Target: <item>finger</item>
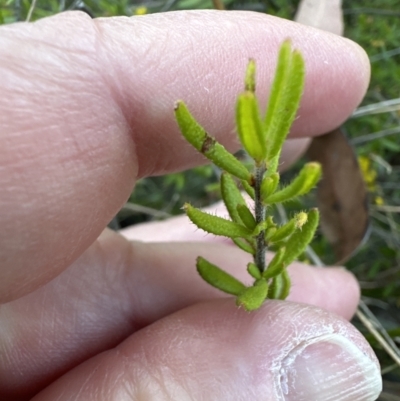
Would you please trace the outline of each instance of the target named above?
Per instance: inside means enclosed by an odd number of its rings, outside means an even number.
[[[311,138],[293,138],[295,139],[290,139],[286,141],[283,147],[282,152],[280,158],[279,168],[279,172],[284,172],[306,152],[311,141]]]
[[[107,232],[73,265],[50,283],[25,297],[5,305],[0,310],[0,334],[3,358],[0,358],[0,399],[17,400],[23,396],[28,398],[63,373],[87,359],[114,346],[131,334],[178,310],[202,301],[227,296],[201,280],[195,269],[195,260],[198,255],[203,256],[248,284],[250,280],[245,267],[250,259],[245,253],[236,248],[227,245],[198,243],[152,244],[130,243],[115,233]],[[353,275],[341,269],[318,269],[296,262],[289,270],[293,282],[290,300],[316,305],[348,318],[353,314],[358,302],[359,290]]]
[[[270,301],[260,311],[249,313],[237,309],[232,300],[221,300],[193,306],[168,317],[135,334],[116,348],[93,358],[67,374],[36,397],[32,401],[58,400],[95,401],[128,399],[133,401],[198,400],[239,401],[253,399],[269,401],[300,401],[304,400],[323,401],[371,401],[377,399],[382,387],[379,364],[367,342],[349,323],[322,310],[297,304]]]
[[[117,18],[92,20],[82,13],[72,12],[41,20],[34,24],[18,24],[0,27],[1,80],[0,85],[0,143],[1,231],[0,302],[5,302],[31,291],[59,274],[91,244],[127,199],[137,177],[183,169],[200,162],[201,158],[182,140],[173,117],[173,103],[178,99],[184,99],[198,119],[214,135],[231,149],[238,147],[233,130],[235,97],[242,88],[243,73],[249,56],[255,58],[259,66],[258,93],[266,94],[270,85],[277,48],[289,36],[307,59],[307,81],[301,109],[293,131],[293,135],[315,135],[338,126],[358,104],[367,87],[369,68],[366,56],[358,46],[347,40],[290,22],[255,13],[231,12],[186,12],[135,18]]]

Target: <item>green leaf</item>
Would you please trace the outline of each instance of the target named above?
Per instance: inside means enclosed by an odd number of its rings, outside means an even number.
[[[308,218],[307,213],[303,212],[299,212],[287,223],[278,228],[274,234],[268,237],[269,242],[274,243],[281,241],[291,236],[297,229],[301,229],[306,222]]]
[[[237,298],[236,302],[238,306],[244,306],[245,310],[250,311],[258,309],[262,304],[266,298],[268,293],[268,285],[267,280],[261,279],[256,281],[252,287],[247,287]]]
[[[266,198],[274,193],[279,183],[279,179],[280,179],[279,173],[274,173],[269,176],[265,176],[261,184],[261,196],[263,199],[267,199]]]
[[[251,175],[244,165],[230,153],[219,143],[213,137],[209,136],[206,132],[197,122],[182,101],[178,101],[175,106],[175,116],[183,136],[192,146],[215,164],[222,169],[243,180],[250,181]]]
[[[266,134],[268,150],[268,161],[280,154],[284,142],[295,117],[299,106],[303,90],[305,77],[305,68],[304,61],[300,52],[296,51],[292,52],[290,41],[285,41],[281,47],[278,58],[278,62],[272,87],[265,120]]]
[[[294,218],[287,223],[278,228],[277,229],[271,236],[268,232],[268,238],[266,235],[266,240],[271,243],[275,243],[279,241],[281,241],[285,239],[294,233],[296,229],[296,223],[294,219]]]
[[[250,185],[247,181],[242,180],[241,183],[243,187],[243,188],[247,193],[254,201],[255,198],[255,191],[254,187]]]
[[[200,275],[206,282],[210,284],[216,288],[221,290],[226,293],[238,296],[247,288],[245,285],[235,278],[221,269],[217,266],[209,262],[205,259],[198,256],[196,266],[197,266],[197,270]]]
[[[305,224],[290,237],[286,243],[286,251],[283,258],[282,262],[286,267],[295,260],[300,254],[304,252],[308,244],[310,243],[314,236],[319,222],[319,213],[317,209],[313,209],[309,211],[307,220]]]
[[[228,172],[234,176],[242,180],[250,181],[251,177],[250,173],[244,165],[230,153],[220,144],[216,142],[210,145],[209,147],[205,146],[203,154],[216,165],[222,169]]]
[[[273,299],[279,299],[283,300],[286,299],[289,294],[291,285],[291,281],[288,273],[286,269],[282,271],[282,273],[275,277],[274,278],[268,292],[268,298]]]
[[[284,202],[307,193],[316,185],[319,180],[321,176],[321,165],[316,162],[310,162],[305,165],[302,169],[297,177],[286,187],[280,190],[269,196],[264,197],[262,201],[266,204],[270,204]]]
[[[256,67],[254,59],[250,59],[248,64],[247,66],[245,78],[245,91],[255,92],[256,86],[256,78],[255,80],[256,72]]]
[[[279,164],[279,159],[280,161],[279,155],[272,158],[268,159],[268,162],[266,164],[267,169],[266,174],[266,176],[270,176],[276,172],[277,172]]]
[[[262,273],[262,277],[266,279],[268,279],[278,275],[282,272],[285,267],[283,263],[283,258],[285,254],[286,250],[286,248],[285,247],[281,247],[275,254],[274,256],[268,265],[267,269]]]
[[[268,233],[272,231],[271,230],[274,232],[276,231],[276,225],[273,221],[273,217],[269,216],[265,220],[258,223],[253,231],[252,236],[254,237],[259,235],[262,231],[266,230]]]
[[[247,268],[248,273],[254,278],[256,279],[260,279],[262,278],[261,273],[257,266],[253,263],[249,262],[251,263],[248,263]]]
[[[281,46],[278,55],[278,60],[267,106],[265,118],[265,126],[267,130],[267,139],[269,140],[272,133],[272,129],[276,121],[276,113],[278,112],[281,100],[283,98],[285,87],[285,81],[290,70],[291,58],[291,42],[287,39]]]
[[[255,254],[255,247],[254,247],[246,240],[244,240],[240,238],[232,238],[232,240],[235,244],[237,246],[244,251],[253,255]]]
[[[267,151],[265,135],[259,112],[257,100],[254,93],[247,91],[239,96],[236,109],[236,121],[239,138],[244,148],[247,152],[256,162],[260,162],[266,158]]]
[[[189,143],[197,150],[203,154],[202,150],[205,142],[209,136],[206,132],[197,122],[191,114],[188,109],[186,105],[182,101],[178,101],[175,105],[175,116],[179,126],[182,134]]]
[[[237,211],[239,215],[241,220],[244,224],[249,230],[253,230],[256,226],[256,221],[253,215],[247,206],[248,205],[243,204],[239,204],[237,207]]]
[[[237,205],[246,205],[245,201],[240,191],[237,187],[235,182],[232,177],[229,173],[223,172],[220,179],[221,191],[222,198],[232,220],[238,224],[242,223],[237,210]]]
[[[245,237],[249,237],[252,232],[247,228],[241,225],[217,216],[214,216],[204,212],[186,203],[183,207],[190,220],[198,227],[209,233],[216,235],[225,236],[231,238]]]
[[[255,237],[259,235],[262,231],[266,230],[269,226],[268,222],[266,221],[261,221],[263,222],[258,223],[254,229],[252,233],[252,236]]]

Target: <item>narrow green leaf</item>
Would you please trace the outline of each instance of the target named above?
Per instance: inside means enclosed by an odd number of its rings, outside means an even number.
[[[232,238],[232,240],[235,244],[237,246],[244,251],[253,255],[255,254],[255,247],[251,245],[248,241],[240,238]]]
[[[265,271],[262,274],[263,278],[268,279],[269,279],[278,275],[282,272],[285,267],[282,262],[286,249],[285,247],[281,247],[275,254]]]
[[[284,202],[307,193],[316,185],[319,180],[321,176],[321,165],[316,162],[310,162],[305,165],[302,169],[297,177],[286,187],[282,189],[267,197],[263,198],[263,202],[266,204],[270,204]]]
[[[284,269],[281,274],[280,274],[273,278],[271,286],[269,287],[268,298],[273,299],[279,299],[283,300],[286,299],[289,294],[291,285],[291,281],[288,273],[286,269]]]
[[[266,236],[268,232],[270,236],[271,235],[276,231],[276,225],[273,220],[273,216],[268,216],[265,220],[259,223],[255,228],[252,234],[253,237],[259,235],[262,231],[266,230]]]
[[[252,234],[251,230],[250,230],[242,225],[233,222],[220,217],[211,215],[200,210],[186,203],[183,207],[190,220],[198,227],[209,233],[216,235],[225,236],[231,238],[248,237]]]
[[[241,185],[242,183],[243,188],[247,193],[254,201],[255,198],[255,191],[254,187],[250,185],[247,181],[241,180]]]
[[[265,136],[261,120],[259,114],[259,110],[257,100],[254,93],[247,91],[239,96],[236,108],[236,121],[239,138],[244,148],[247,152],[256,162],[260,162],[266,158],[267,150]]]
[[[277,229],[277,227],[275,226],[269,226],[265,231],[265,241],[268,242],[271,237],[276,233]]]
[[[257,266],[253,263],[249,262],[251,263],[248,263],[247,268],[248,273],[254,278],[256,279],[260,279],[262,278],[261,273]]]
[[[269,223],[267,221],[263,221],[258,224],[257,224],[252,233],[253,238],[254,237],[257,236],[263,231],[269,228]]]
[[[217,142],[212,143],[208,146],[205,141],[204,151],[203,154],[216,165],[222,169],[228,172],[239,179],[244,180],[249,182],[251,178],[251,174],[243,164],[233,155],[226,150],[222,145]]]
[[[246,205],[245,201],[241,193],[232,177],[229,173],[223,172],[220,179],[221,191],[222,198],[232,220],[238,224],[242,223],[237,210],[237,205]]]
[[[267,132],[267,136],[268,146],[270,146],[270,140],[274,130],[273,129],[276,124],[276,114],[278,110],[281,99],[284,95],[286,83],[285,82],[290,69],[291,59],[291,44],[290,40],[286,40],[281,46],[278,55],[278,59],[274,77],[269,97],[265,119],[265,125]]]
[[[271,243],[275,243],[279,241],[281,241],[285,239],[294,233],[296,229],[296,223],[294,219],[291,219],[290,221],[277,229],[273,235],[268,238],[269,242]]]
[[[291,284],[291,280],[288,272],[287,269],[284,269],[280,276],[282,277],[282,283],[283,283],[281,292],[280,297],[281,300],[285,300],[288,296],[290,292]]]
[[[191,114],[186,106],[182,101],[178,101],[175,106],[175,115],[182,134],[190,144],[196,148],[201,153],[215,164],[222,169],[243,180],[250,181],[251,175],[244,165],[230,153],[212,137],[208,135],[204,129],[200,126]]]
[[[237,211],[241,220],[244,224],[249,230],[254,230],[254,229],[256,225],[256,221],[253,215],[247,206],[248,205],[243,204],[239,204],[237,207]]]
[[[247,288],[245,285],[235,278],[221,269],[217,266],[209,262],[205,259],[198,256],[196,266],[197,266],[197,270],[200,275],[206,282],[210,284],[216,288],[221,290],[226,293],[238,296]]]
[[[252,287],[247,287],[237,298],[236,302],[238,306],[244,306],[245,310],[250,311],[258,309],[262,304],[266,298],[268,293],[268,285],[267,280],[261,279],[256,281]]]
[[[279,155],[276,156],[272,158],[269,158],[266,167],[267,167],[266,176],[270,176],[276,172],[277,172],[279,166],[279,162],[280,158]]]
[[[304,61],[300,52],[296,51],[292,52],[290,42],[286,40],[279,51],[278,63],[272,88],[266,116],[265,125],[267,131],[268,161],[279,155],[286,137],[296,115],[300,102],[303,90],[305,77],[305,68]]]
[[[274,193],[279,183],[279,179],[280,179],[279,173],[274,173],[269,176],[265,176],[263,179],[261,186],[261,196],[263,199],[267,199],[266,198]]]
[[[282,262],[286,267],[296,259],[300,254],[304,252],[307,246],[311,241],[315,234],[319,221],[319,213],[317,209],[313,209],[309,211],[307,221],[302,227],[301,230],[297,230],[288,240],[286,243],[286,251],[284,256]]]
[[[189,143],[198,151],[203,153],[202,149],[208,135],[204,129],[200,126],[191,114],[188,109],[184,102],[178,101],[175,105],[175,116],[179,126],[182,134]]]
[[[246,91],[255,92],[256,86],[256,67],[254,59],[250,59],[248,64],[247,66],[245,78],[245,89]]]

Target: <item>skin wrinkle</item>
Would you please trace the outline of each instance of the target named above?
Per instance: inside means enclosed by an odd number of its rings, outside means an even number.
[[[321,324],[321,322],[312,324],[311,325],[305,324],[304,316],[307,312],[307,309],[311,310],[315,308],[310,306],[298,311],[298,312],[291,316],[290,327],[294,329],[295,334],[288,337],[285,333],[285,328],[281,334],[282,342],[279,355],[277,354],[272,370],[275,372],[275,382],[276,400],[282,401],[286,399],[282,392],[281,383],[282,367],[290,354],[297,348],[300,348],[307,343],[320,340],[322,337],[336,333],[340,334],[345,338],[349,338],[354,339],[354,334],[343,325]],[[369,351],[367,354],[365,351],[365,345],[361,351],[377,364],[377,361],[375,355]],[[303,326],[307,326],[305,331]]]
[[[375,364],[375,372],[371,372],[371,366],[368,361],[368,357],[358,349],[350,342],[346,338],[332,332],[331,334],[327,334],[302,341],[292,349],[288,355],[282,360],[282,364],[280,382],[286,383],[283,387],[283,394],[288,395],[289,388],[294,388],[294,383],[292,382],[295,378],[297,373],[293,365],[298,357],[303,354],[304,350],[311,345],[316,344],[325,344],[325,348],[329,343],[338,344],[344,344],[349,349],[353,349],[352,354],[345,352],[342,347],[339,351],[344,364],[344,369],[340,372],[335,372],[333,378],[328,376],[324,379],[325,387],[322,383],[321,391],[327,397],[325,401],[338,401],[344,399],[348,400],[350,395],[354,396],[350,399],[359,400],[365,400],[367,396],[364,383],[358,379],[358,384],[349,385],[342,389],[340,396],[336,392],[330,396],[326,392],[330,390],[330,385],[333,379],[334,384],[341,378],[350,382],[351,377],[357,377],[359,374],[359,370],[364,368],[364,372],[365,376],[375,377],[379,377],[379,370]],[[351,363],[354,357],[354,353],[358,353],[358,371],[355,371],[353,363],[346,368],[346,360]],[[292,381],[288,383],[288,376],[291,376]],[[365,366],[368,366],[369,372],[365,371]],[[369,392],[367,393],[371,396],[375,393]],[[365,360],[360,362],[360,358]],[[302,396],[300,400],[305,400]],[[300,395],[296,399],[300,399]],[[372,385],[369,389],[372,390]]]
[[[99,399],[99,397],[93,398],[92,386],[97,382],[103,383],[100,389],[95,387],[98,392],[103,386],[107,387],[119,377],[121,370],[127,373],[126,380],[130,382],[133,388],[143,389],[148,400],[185,400],[183,389],[173,378],[176,377],[191,389],[191,398],[202,401],[202,383],[210,378],[206,376],[207,369],[215,370],[219,376],[226,374],[228,379],[215,382],[214,395],[215,399],[228,399],[244,401],[249,394],[247,388],[251,387],[255,399],[260,399],[262,393],[266,401],[278,400],[272,394],[271,360],[279,362],[282,344],[295,345],[295,341],[301,342],[308,338],[310,329],[315,333],[315,327],[309,327],[316,324],[318,330],[324,334],[324,330],[339,332],[341,326],[347,326],[347,337],[363,351],[369,346],[358,333],[348,323],[338,320],[333,323],[328,313],[311,307],[299,312],[303,307],[289,302],[270,301],[257,314],[246,314],[236,308],[231,300],[213,301],[193,306],[142,330],[122,343],[115,349],[102,354],[89,361],[84,365],[98,366],[99,370],[87,388],[89,392],[81,394],[84,400]],[[242,372],[229,361],[238,361],[246,355],[251,357],[243,360],[248,374],[244,379]],[[236,391],[229,394],[229,380],[234,381],[236,389],[243,389],[243,393]],[[165,391],[161,393],[159,384],[153,380],[154,375],[153,371],[157,372]],[[73,393],[69,393],[65,399],[79,400]],[[250,380],[239,384],[236,379],[238,373],[242,379]],[[228,343],[230,350],[227,355],[223,349]],[[69,381],[74,379],[69,376],[61,379]],[[254,344],[258,344],[257,352],[253,352]],[[202,354],[197,354],[198,346],[202,348]],[[81,365],[75,373],[80,376],[79,370],[85,366]],[[168,371],[156,369],[167,366]],[[86,366],[89,371],[94,371],[90,366]],[[185,361],[191,361],[193,365],[188,365]],[[222,363],[221,358],[225,358],[226,364]],[[243,347],[235,347],[236,342]],[[196,382],[191,382],[191,378],[196,378]],[[206,377],[202,381],[203,371]],[[191,358],[192,353],[198,357]],[[280,310],[284,314],[277,315]],[[293,323],[301,325],[293,327]],[[222,387],[217,383],[225,383]],[[148,346],[144,347],[143,340]],[[142,388],[146,382],[146,389]]]

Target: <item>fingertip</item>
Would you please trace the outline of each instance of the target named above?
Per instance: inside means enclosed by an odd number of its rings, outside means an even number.
[[[250,313],[236,307],[232,299],[213,301],[192,306],[167,317],[134,334],[115,349],[99,355],[76,368],[38,395],[35,401],[53,400],[57,396],[59,401],[70,400],[100,401],[113,398],[145,399],[149,401],[164,399],[196,399],[223,400],[266,399],[273,401],[284,400],[303,400],[324,401],[333,399],[343,401],[376,399],[381,389],[381,380],[379,364],[369,345],[359,332],[346,321],[317,308],[281,301],[269,301],[260,310]]]
[[[360,288],[357,280],[352,273],[343,268],[331,267],[320,267],[312,266],[295,262],[289,268],[290,275],[293,283],[289,297],[289,299],[299,302],[303,302],[323,308],[343,317],[348,320],[353,317],[357,308],[360,297]]]

